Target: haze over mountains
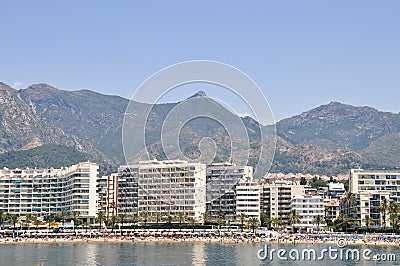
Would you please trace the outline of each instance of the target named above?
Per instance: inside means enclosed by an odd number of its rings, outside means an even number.
[[[125,163],[121,142],[123,117],[129,100],[121,97],[104,95],[88,90],[64,91],[45,84],[36,84],[21,90],[15,90],[4,83],[0,83],[0,167],[57,167],[75,163],[82,160],[91,160],[103,164],[103,172],[111,171],[111,167]],[[400,114],[379,111],[370,107],[359,107],[333,102],[276,123],[277,135],[276,152],[271,171],[295,172],[327,174],[347,173],[349,168],[359,166],[366,168],[392,168],[400,166]],[[198,141],[205,136],[213,138],[217,146],[217,160],[229,160],[230,150],[229,146],[230,140],[229,136],[222,126],[214,121],[200,118],[187,123],[180,134],[181,148],[187,157],[195,158],[199,156]],[[160,141],[161,125],[176,103],[159,104],[151,108],[148,104],[136,103],[134,115],[140,118],[148,110],[152,111],[146,129],[146,143],[151,156],[161,159],[165,158]],[[250,161],[254,163],[260,143],[260,127],[270,132],[270,128],[260,125],[250,117],[241,118],[247,130],[252,151]],[[201,93],[195,97],[202,97],[205,107],[219,108],[212,99]],[[261,143],[269,147],[274,143]]]

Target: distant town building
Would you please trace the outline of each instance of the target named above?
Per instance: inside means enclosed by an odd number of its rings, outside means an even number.
[[[343,183],[336,183],[330,182],[328,185],[328,197],[333,198],[340,199],[343,195],[345,191],[345,188]]]
[[[83,162],[72,166],[55,169],[51,168],[43,169],[33,169],[29,168],[23,169],[9,169],[5,168],[0,170],[0,209],[5,212],[11,214],[23,215],[32,214],[43,217],[50,214],[56,214],[64,210],[71,213],[76,210],[81,217],[88,221],[93,222],[98,210],[96,203],[97,198],[96,191],[96,184],[99,166],[97,164],[88,162]]]
[[[230,163],[215,163],[207,166],[206,175],[206,210],[211,219],[215,220],[219,215],[223,214],[226,220],[235,221],[236,219],[236,186],[242,178],[253,178],[253,168],[249,166],[237,166]]]

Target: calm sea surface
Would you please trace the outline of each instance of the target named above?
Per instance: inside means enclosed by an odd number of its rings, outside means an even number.
[[[102,243],[65,243],[43,244],[0,244],[0,265],[50,265],[54,266],[83,265],[198,265],[291,265],[319,265],[400,265],[400,247],[383,247],[369,246],[373,254],[395,254],[397,261],[385,262],[362,260],[358,261],[332,260],[327,257],[322,261],[283,261],[276,258],[272,261],[268,259],[263,261],[257,257],[257,251],[266,246],[262,244],[221,244],[192,242],[188,243]],[[317,252],[329,246],[320,244],[308,245],[278,245],[274,244],[267,247],[276,249],[285,248],[288,252],[295,247],[300,251],[304,249],[311,248]],[[356,248],[362,251],[365,246],[351,246],[350,248]]]

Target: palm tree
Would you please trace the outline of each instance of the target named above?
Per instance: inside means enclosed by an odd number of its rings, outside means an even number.
[[[253,217],[253,218],[248,219],[248,224],[251,229],[252,227],[252,232],[254,233],[256,228],[259,226],[259,221],[258,219]]]
[[[4,220],[3,219],[5,215],[5,212],[2,210],[0,210],[0,226],[3,224]]]
[[[158,226],[162,219],[162,217],[161,213],[157,212],[155,216],[155,218],[157,226]]]
[[[312,222],[312,223],[317,225],[317,232],[321,231],[320,230],[320,225],[323,221],[324,220],[322,215],[319,215],[315,216]]]
[[[33,218],[33,222],[36,228],[36,232],[38,232],[38,228],[41,223],[41,221],[37,218],[39,217],[35,216]]]
[[[225,220],[225,215],[221,213],[216,219],[215,222],[217,223],[218,227],[218,229],[220,229],[222,224],[224,224]]]
[[[20,218],[17,214],[11,214],[9,217],[9,221],[13,226],[13,235],[14,233],[14,232],[16,228],[16,224],[19,222]]]
[[[146,227],[149,216],[149,213],[146,211],[142,211],[140,214],[140,216],[142,219],[144,223],[145,228]]]
[[[389,206],[389,218],[393,228],[394,233],[395,232],[397,228],[396,228],[398,217],[400,210],[400,206],[398,202],[393,200],[391,200]]]
[[[343,201],[346,207],[347,213],[345,214],[349,215],[350,214],[350,210],[351,206],[356,204],[356,197],[354,193],[347,191],[344,195]]]
[[[135,214],[135,215],[132,216],[131,220],[134,226],[137,225],[138,221],[139,223],[140,217],[139,216]]]
[[[335,224],[337,228],[341,228],[342,232],[343,231],[345,230],[347,234],[347,232],[348,226],[352,224],[352,222],[351,218],[346,215],[342,214],[340,214],[335,221]]]
[[[385,229],[386,225],[386,215],[390,207],[390,203],[388,199],[386,198],[384,198],[381,202],[379,208],[383,215],[381,216],[383,216],[383,220],[381,226],[383,226],[383,230]]]
[[[185,215],[182,213],[178,213],[177,218],[179,223],[179,227],[181,230],[181,226],[182,222],[186,221],[185,220]]]
[[[99,224],[99,231],[101,228],[102,224],[105,220],[105,216],[103,212],[99,211],[101,212],[98,212],[96,219],[96,220]]]
[[[71,214],[71,218],[74,222],[74,233],[75,231],[75,226],[79,226],[81,222],[81,219],[80,212],[76,211],[73,211]]]
[[[58,217],[62,223],[63,226],[63,230],[62,228],[63,232],[64,230],[65,221],[69,216],[68,212],[64,209],[62,211],[58,213]]]
[[[121,225],[121,236],[123,236],[123,228],[125,221],[125,217],[126,215],[122,213],[119,213],[118,216],[118,221]]]
[[[168,223],[169,227],[168,231],[169,230],[170,230],[172,223],[172,222],[174,219],[174,217],[170,215],[169,214],[166,218],[166,222]]]
[[[297,211],[293,209],[294,210],[291,210],[287,218],[287,219],[289,223],[292,227],[294,230],[294,224],[299,223],[300,223],[300,216]]]
[[[112,215],[108,222],[109,222],[109,225],[111,225],[112,231],[113,232],[116,222],[117,224],[118,218],[118,217],[114,215]]]
[[[25,231],[24,231],[26,234],[26,231],[28,228],[31,222],[33,221],[34,217],[32,214],[27,214],[26,216],[25,214],[25,219],[23,224],[25,228]]]
[[[272,223],[271,219],[269,219],[265,213],[261,213],[260,216],[260,223],[262,227],[267,227],[268,229],[271,225],[271,221]]]
[[[238,218],[241,224],[241,231],[243,231],[245,220],[246,222],[247,216],[245,213],[240,213],[238,216]]]
[[[365,217],[364,221],[367,227],[368,232],[370,232],[370,227],[374,225],[374,223],[373,219],[369,216],[368,215],[366,216]]]
[[[280,229],[278,228],[282,225],[282,221],[281,220],[277,218],[273,218],[272,220],[272,224],[275,230],[276,229]]]
[[[210,220],[210,216],[206,213],[208,212],[206,212],[202,214],[202,219],[203,225],[206,225]]]
[[[189,218],[188,222],[189,226],[192,226],[192,232],[194,232],[195,227],[197,223],[197,222],[196,218],[190,217],[192,218]]]
[[[44,220],[47,224],[48,222],[48,228],[50,229],[51,222],[52,224],[55,220],[55,218],[54,214],[50,214],[45,216],[44,215]]]

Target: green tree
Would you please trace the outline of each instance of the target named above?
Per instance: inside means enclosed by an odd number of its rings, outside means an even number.
[[[181,224],[185,221],[185,215],[182,213],[178,213],[177,218],[177,219],[179,223],[179,228],[181,228]]]
[[[65,221],[67,218],[68,220],[69,214],[64,208],[62,211],[58,213],[58,219],[62,222],[63,228],[62,230],[64,231]]]
[[[312,222],[312,223],[317,225],[317,232],[321,231],[320,230],[320,224],[323,223],[324,219],[322,215],[319,215],[315,216]]]
[[[388,210],[389,212],[390,207],[390,203],[388,199],[386,198],[384,198],[381,202],[379,206],[379,210],[381,211],[383,219],[381,226],[382,226],[384,230],[386,226],[386,219]]]
[[[281,220],[277,218],[273,218],[272,221],[272,225],[274,228],[275,229],[279,229],[282,224],[282,221]]]
[[[293,209],[293,211],[292,209],[288,215],[287,219],[292,228],[294,228],[294,224],[300,223],[300,216],[297,211]]]
[[[156,225],[159,225],[160,221],[161,223],[162,217],[161,213],[157,212],[155,215]]]
[[[118,216],[118,221],[121,225],[121,236],[123,236],[123,227],[126,219],[126,215],[122,213],[119,213]]]
[[[375,225],[374,224],[374,223],[373,219],[369,216],[368,215],[366,216],[365,217],[364,221],[367,227],[368,232],[370,232],[371,226]]]
[[[16,228],[16,224],[20,221],[20,217],[16,214],[13,214],[9,215],[9,223],[13,225],[13,234]]]
[[[191,217],[190,217],[188,221],[189,226],[193,227],[192,228],[192,232],[194,232],[195,227],[197,223],[197,220],[195,218]]]
[[[40,224],[41,226],[41,221],[39,220],[37,216],[33,216],[33,224],[35,225],[36,231],[37,232],[38,232],[38,228]]]
[[[210,219],[210,217],[207,213],[207,212],[203,213],[202,214],[202,219],[203,225],[207,225],[205,224],[209,223]]]
[[[254,218],[249,218],[248,220],[248,224],[250,228],[251,228],[253,233],[254,233],[256,228],[258,228],[259,224],[259,220],[258,219],[253,217]]]
[[[356,204],[356,199],[355,194],[348,191],[344,193],[343,202],[345,206],[346,212],[347,210],[346,214],[348,215],[350,214],[350,210],[352,206]]]
[[[101,211],[99,212],[98,213],[96,219],[96,220],[99,224],[99,230],[101,230],[102,224],[105,220],[106,218],[103,212]]]
[[[243,231],[245,221],[247,220],[247,215],[244,213],[240,213],[237,218],[238,218],[241,224],[241,231]]]
[[[48,224],[48,228],[50,228],[51,223],[53,223],[56,219],[55,215],[54,214],[50,214],[45,216],[44,217],[44,221]]]
[[[398,218],[400,210],[400,206],[398,202],[393,200],[389,202],[389,210],[388,208],[389,214],[389,218],[394,231],[394,232],[398,229],[396,228],[397,226]]]
[[[146,226],[148,221],[149,215],[150,214],[146,211],[142,211],[140,214],[140,216],[143,222],[144,222],[144,226]]]
[[[354,222],[349,216],[342,214],[340,214],[337,218],[334,223],[336,228],[339,229],[339,227],[342,231],[346,231],[347,233],[348,227],[351,227],[354,223]]]
[[[0,227],[4,222],[5,213],[4,210],[0,210]]]
[[[265,227],[270,228],[271,226],[272,220],[270,218],[269,219],[265,213],[261,213],[260,216],[260,223],[262,227]]]
[[[116,224],[118,220],[118,216],[112,215],[108,221],[108,222],[111,227],[113,233],[114,227],[115,229],[115,224]]]
[[[80,212],[76,211],[72,211],[71,216],[71,218],[74,223],[74,227],[73,228],[75,233],[75,227],[80,225],[82,222],[80,214]]]

